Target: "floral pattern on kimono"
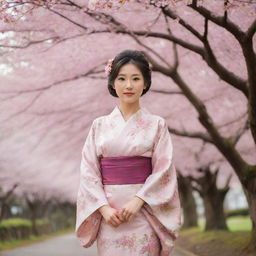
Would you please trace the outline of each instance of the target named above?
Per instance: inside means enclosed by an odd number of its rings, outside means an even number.
[[[107,198],[106,198],[101,179],[101,175],[99,166],[99,162],[96,154],[95,141],[95,120],[94,120],[87,137],[82,150],[82,154],[80,168],[80,182],[77,197],[77,204],[76,227],[76,234],[79,239],[81,243],[84,247],[88,247],[92,245],[96,238],[102,216],[97,209],[102,206],[108,204]]]
[[[179,197],[176,172],[173,162],[173,148],[171,139],[165,119],[157,115],[152,114],[145,108],[140,109],[127,120],[124,119],[118,106],[117,105],[109,115],[99,117],[94,120],[87,137],[82,151],[81,172],[81,176],[77,200],[77,212],[76,233],[83,247],[89,247],[97,238],[101,222],[103,218],[99,212],[98,208],[108,203],[111,198],[111,194],[115,195],[115,191],[119,189],[118,185],[103,185],[102,182],[99,161],[99,157],[128,156],[138,155],[151,157],[152,165],[152,174],[148,176],[145,182],[138,187],[137,184],[126,184],[127,191],[134,191],[132,196],[136,196],[145,201],[140,213],[148,222],[159,239],[161,246],[160,256],[169,256],[174,246],[174,242],[177,238],[181,224],[181,207]],[[131,237],[124,237],[119,241],[108,240],[101,237],[107,245],[109,243],[117,245],[132,245],[138,242],[132,234]],[[112,202],[114,205],[115,201],[113,198]]]

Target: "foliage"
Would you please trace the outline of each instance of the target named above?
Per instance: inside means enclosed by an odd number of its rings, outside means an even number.
[[[241,209],[236,209],[227,211],[226,213],[226,217],[239,216],[248,216],[249,214],[249,209],[247,208],[239,208]]]

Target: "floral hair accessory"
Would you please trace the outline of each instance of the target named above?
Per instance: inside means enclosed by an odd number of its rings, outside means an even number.
[[[110,74],[112,68],[112,64],[114,59],[112,58],[113,59],[109,59],[107,65],[105,67],[105,74],[108,75]]]

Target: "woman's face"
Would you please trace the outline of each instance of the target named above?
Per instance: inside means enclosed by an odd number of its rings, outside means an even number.
[[[133,103],[137,101],[139,101],[139,99],[143,91],[146,87],[145,83],[144,82],[144,78],[140,70],[133,64],[124,64],[120,69],[118,75],[115,80],[113,88],[114,87],[119,98],[119,99],[125,103]],[[132,95],[124,94],[126,93],[133,93]]]

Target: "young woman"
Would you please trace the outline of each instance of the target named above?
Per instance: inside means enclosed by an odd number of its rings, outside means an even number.
[[[151,71],[148,62],[141,51],[125,50],[117,55],[114,59],[110,60],[106,68],[108,75],[108,89],[111,95],[119,98],[119,103],[109,115],[101,116],[94,120],[87,136],[82,152],[80,184],[77,199],[76,234],[83,247],[89,247],[97,240],[98,256],[137,256],[141,255],[162,256],[169,256],[181,226],[181,209],[178,191],[176,172],[173,162],[172,155],[173,148],[166,121],[163,117],[152,114],[145,108],[140,106],[139,98],[148,91],[151,85]]]

